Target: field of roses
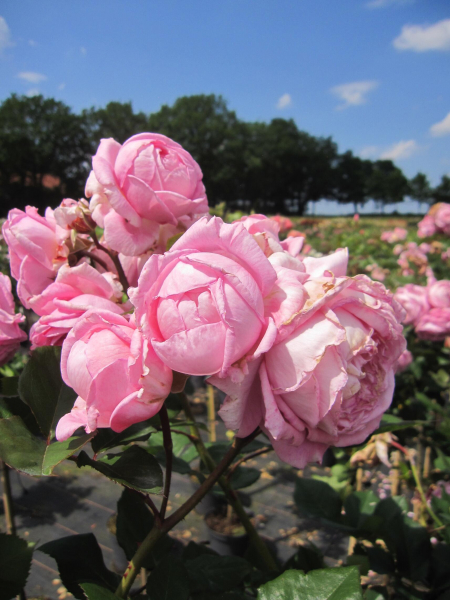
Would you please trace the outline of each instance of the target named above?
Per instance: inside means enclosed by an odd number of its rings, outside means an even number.
[[[224,212],[221,206],[209,208],[200,167],[180,145],[159,134],[142,133],[121,144],[111,139],[102,140],[93,161],[83,200],[63,199],[58,207],[41,214],[33,207],[11,210],[2,226],[0,289],[0,445],[6,533],[0,533],[0,600],[23,596],[33,553],[45,552],[56,560],[63,584],[74,597],[91,600],[136,597],[172,600],[316,599],[449,599],[450,587],[450,204],[434,204],[425,217],[295,218]],[[16,535],[9,481],[11,468],[34,477],[48,477],[64,459],[93,470],[124,487],[117,511],[117,539],[130,564],[120,575],[107,569],[94,534],[69,536],[36,547]],[[237,492],[255,482],[260,474],[245,464],[248,459],[272,451],[293,470],[297,514],[344,532],[350,540],[345,565],[328,569],[318,548],[305,542],[285,564],[269,549]],[[205,545],[192,542],[181,553],[173,548],[170,531],[208,494],[218,489],[221,495],[213,516],[246,532],[249,545],[237,556],[222,556]],[[221,392],[220,415],[229,433],[229,443],[207,441],[207,426],[195,416],[190,400],[190,375]],[[196,491],[179,509],[167,516],[173,471],[197,481]],[[305,479],[301,470],[310,463],[327,465],[321,473]]]

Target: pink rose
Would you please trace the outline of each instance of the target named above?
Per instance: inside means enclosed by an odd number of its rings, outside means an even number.
[[[75,230],[80,233],[88,233],[94,229],[96,224],[92,221],[90,213],[89,204],[84,198],[78,201],[68,198],[67,198],[62,201],[60,206],[55,209],[54,214],[56,223],[62,228],[69,230]]]
[[[450,308],[450,280],[441,280],[439,281],[435,281],[430,285],[428,287],[428,298],[430,305],[434,308]]]
[[[225,224],[221,219],[214,217],[209,222],[206,217],[196,223],[163,255],[152,255],[143,268],[137,288],[129,290],[131,300],[136,308],[136,323],[151,342],[159,358],[173,370],[192,375],[208,375],[218,372],[221,377],[231,370],[237,374],[244,367],[246,355],[255,350],[268,329],[269,321],[264,312],[264,298],[272,289],[278,275],[255,240],[241,223]]]
[[[405,239],[407,235],[407,230],[403,228],[395,227],[393,231],[386,231],[381,234],[381,241],[385,241],[389,243],[394,243]]]
[[[418,237],[420,238],[429,237],[435,234],[437,230],[434,219],[431,215],[426,215],[418,224]]]
[[[63,341],[78,319],[90,309],[105,310],[118,314],[127,311],[131,307],[117,303],[122,299],[123,289],[110,273],[101,274],[88,264],[83,263],[71,268],[67,265],[63,265],[59,271],[55,282],[46,288],[41,295],[33,297],[30,301],[30,306],[41,318],[31,327],[30,338],[33,347],[49,345],[62,345]]]
[[[437,207],[434,217],[436,227],[446,235],[450,235],[450,204],[444,203],[439,203],[435,206]]]
[[[59,420],[56,430],[57,440],[64,440],[71,436],[78,427],[83,426],[88,433],[98,428],[110,427],[118,433],[133,424],[147,419],[155,415],[160,409],[171,388],[172,380],[172,371],[164,366],[131,320],[108,311],[88,311],[76,324],[64,341],[61,358],[61,371],[64,382],[74,389],[78,395],[73,410]]]
[[[86,186],[86,197],[92,197],[91,206],[93,219],[105,229],[105,240],[109,247],[128,256],[144,254],[158,243],[160,225],[167,224],[180,227],[182,231],[207,212],[208,208],[200,167],[188,152],[175,142],[160,134],[143,133],[132,137],[122,145],[110,138],[102,140],[93,161],[93,169]]]
[[[450,336],[450,307],[444,308],[432,308],[424,315],[420,319],[415,327],[415,331],[419,338],[434,341],[438,341],[445,340],[446,336]]]
[[[279,215],[275,215],[277,216],[270,217],[270,219],[276,222],[279,226],[280,233],[285,233],[294,227],[294,225],[292,221],[287,217],[286,217]]]
[[[413,361],[413,357],[410,351],[408,350],[404,350],[397,360],[397,363],[395,371],[397,373],[403,372]]]
[[[407,325],[410,324],[416,325],[419,320],[430,308],[427,291],[426,287],[413,284],[408,284],[397,289],[395,296],[396,301],[400,303],[406,312],[406,316],[403,322]]]
[[[25,321],[25,317],[20,314],[15,314],[15,305],[11,290],[11,280],[5,275],[0,272],[0,367],[8,362],[14,355],[18,349],[21,342],[27,339],[26,333],[20,329],[19,324]]]
[[[18,281],[17,292],[22,304],[29,309],[29,299],[33,296],[42,292],[55,278],[58,268],[67,261],[68,248],[63,244],[70,233],[57,225],[51,209],[47,209],[44,217],[39,216],[37,209],[33,207],[27,206],[25,212],[18,209],[11,210],[3,226],[3,234],[9,249],[11,272],[12,276]]]
[[[304,236],[299,232],[293,232],[299,235],[290,236],[291,232],[286,240],[280,241],[279,236],[280,226],[279,221],[274,218],[268,218],[264,215],[260,214],[253,214],[234,222],[241,222],[257,242],[267,257],[271,256],[273,253],[286,251],[292,256],[296,257],[301,251],[304,241]]]
[[[339,251],[329,256],[318,259],[308,258],[303,260],[309,277],[304,284],[306,298],[293,317],[280,326],[276,341],[266,354],[249,364],[249,373],[240,384],[214,377],[209,380],[228,394],[220,413],[228,428],[238,429],[238,436],[245,437],[259,425],[267,433],[280,459],[301,469],[309,461],[319,461],[327,447],[362,443],[378,426],[383,413],[391,403],[394,386],[394,371],[396,363],[406,345],[400,322],[402,310],[382,284],[373,282],[367,276],[345,277],[347,252]]]

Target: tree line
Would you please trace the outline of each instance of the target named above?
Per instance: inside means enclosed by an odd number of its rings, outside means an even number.
[[[391,160],[365,160],[348,151],[341,153],[332,138],[315,137],[299,129],[293,120],[277,118],[269,122],[247,122],[239,119],[220,95],[199,95],[180,97],[172,106],[164,105],[155,113],[134,112],[131,103],[110,102],[103,108],[89,108],[76,115],[64,102],[42,96],[26,97],[13,94],[0,104],[0,187],[1,217],[14,207],[22,208],[28,204],[42,208],[60,203],[62,197],[81,198],[84,193],[84,184],[91,166],[91,159],[101,138],[112,137],[121,143],[134,134],[145,131],[162,133],[177,141],[191,153],[201,166],[210,205],[224,202],[229,210],[242,209],[268,213],[303,214],[309,201],[328,199],[352,205],[355,211],[371,198],[382,205],[401,201],[408,196],[421,202],[432,203],[440,201],[450,202],[450,177],[443,176],[439,185],[433,188],[423,172],[409,180]]]

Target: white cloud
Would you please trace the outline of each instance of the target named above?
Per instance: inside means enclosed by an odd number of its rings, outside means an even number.
[[[34,40],[30,39],[28,42],[29,45],[33,47],[37,46],[37,44]]]
[[[27,96],[30,97],[36,96],[40,94],[40,90],[37,88],[30,88],[26,93]]]
[[[389,159],[394,161],[397,160],[406,159],[410,157],[418,151],[419,147],[415,140],[407,140],[398,142],[389,147],[380,155],[380,159]]]
[[[290,94],[286,93],[279,98],[276,106],[277,106],[278,109],[283,109],[288,107],[292,105],[292,98]]]
[[[64,90],[64,89],[66,85],[65,83],[62,83],[58,85],[58,90]]]
[[[365,81],[361,81],[343,84],[333,87],[330,91],[339,98],[345,102],[337,107],[338,110],[344,109],[349,107],[363,104],[367,102],[367,94],[379,86],[378,81],[367,80]]]
[[[87,50],[83,45],[81,48],[80,46],[80,51],[83,56],[86,56],[87,54]]]
[[[393,5],[400,5],[409,4],[415,1],[416,0],[372,0],[368,2],[367,2],[365,6],[370,9],[382,8],[387,7]]]
[[[9,28],[4,18],[0,16],[0,55],[3,50],[13,45]]]
[[[37,84],[43,81],[47,80],[47,76],[44,75],[36,72],[21,72],[16,76],[19,78],[30,83]]]
[[[376,146],[371,145],[373,146],[367,146],[362,148],[359,153],[359,156],[364,159],[373,158],[379,155],[379,148],[380,147]]]
[[[393,42],[395,48],[402,51],[409,50],[417,52],[423,52],[433,50],[442,50],[440,51],[450,50],[450,19],[446,19],[431,25],[405,25],[400,34]]]
[[[450,111],[445,118],[441,121],[431,126],[430,131],[431,135],[435,137],[450,135]]]

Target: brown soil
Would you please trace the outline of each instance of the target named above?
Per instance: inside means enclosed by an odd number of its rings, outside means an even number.
[[[235,514],[233,513],[228,517],[225,509],[216,511],[207,515],[205,521],[208,527],[213,530],[224,535],[238,536],[245,534],[245,529]]]

